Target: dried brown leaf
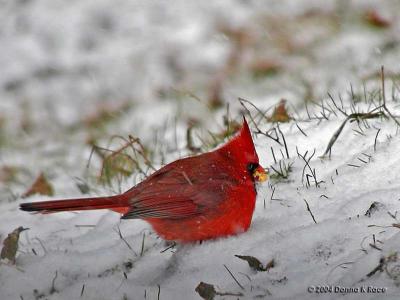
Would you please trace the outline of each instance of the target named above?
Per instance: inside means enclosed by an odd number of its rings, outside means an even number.
[[[201,297],[206,300],[213,300],[217,294],[217,293],[213,285],[208,283],[200,282],[198,286],[197,286],[195,290],[199,295]]]
[[[376,11],[374,10],[368,10],[365,14],[364,18],[365,20],[368,24],[378,28],[386,28],[391,26],[391,21],[385,18]]]
[[[36,180],[35,181],[32,185],[22,196],[24,198],[28,197],[35,194],[45,195],[52,196],[54,195],[54,191],[53,187],[43,173],[40,173]]]
[[[279,103],[274,109],[273,113],[272,114],[268,119],[268,121],[273,122],[288,122],[292,119],[290,115],[288,113],[286,107],[286,101],[285,99],[281,99]]]
[[[265,267],[264,266],[258,259],[252,256],[250,256],[234,255],[237,257],[248,262],[250,268],[256,271],[267,271],[275,266],[275,263],[273,259],[267,263]]]
[[[15,264],[15,259],[18,248],[18,244],[20,233],[25,230],[27,230],[30,228],[24,228],[21,226],[11,232],[3,242],[3,247],[1,251],[0,258],[2,259],[6,259],[13,264]]]
[[[255,61],[250,65],[250,70],[254,76],[258,77],[262,77],[274,75],[282,69],[282,66],[277,62],[273,60],[261,59],[259,59]]]

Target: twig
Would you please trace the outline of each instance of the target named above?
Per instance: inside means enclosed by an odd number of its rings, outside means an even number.
[[[240,97],[238,98],[240,102],[244,102],[249,104],[256,109],[259,114],[266,120],[268,120],[266,116],[266,113],[274,106],[269,107],[265,112],[261,111],[259,108],[250,101]]]
[[[337,105],[330,93],[328,93],[328,96],[336,108],[338,110],[345,116],[346,116],[347,118],[348,114],[338,106]],[[341,97],[338,98],[342,101],[341,102],[342,108],[343,106],[343,102],[341,98]]]
[[[363,152],[362,153],[363,155],[367,157],[369,161],[371,160],[372,156],[367,154]]]
[[[289,155],[287,144],[283,133],[280,128],[279,125],[277,127],[279,132],[281,135],[283,140],[286,153],[286,155],[288,159],[290,158]]]
[[[367,164],[368,162],[358,157],[357,159],[363,163]]]
[[[56,290],[55,286],[55,282],[58,276],[58,270],[57,272],[56,270],[55,275],[52,281],[52,285],[50,290],[50,294],[52,294],[58,291]]]
[[[314,216],[311,210],[310,209],[308,202],[304,199],[303,199],[306,204],[307,211],[309,212],[315,224],[317,224],[317,221],[316,221]]]
[[[397,220],[397,212],[396,210],[395,214],[393,214],[389,211],[387,212],[389,215],[390,216],[394,219]]]
[[[83,284],[82,287],[80,295],[80,297],[82,297],[85,289],[85,284]]]
[[[313,177],[314,181],[316,187],[319,187],[319,184],[325,182],[323,181],[319,181],[317,180],[315,168],[313,170],[311,167],[309,163],[315,154],[316,150],[314,149],[313,153],[307,160],[306,156],[308,152],[308,151],[303,155],[302,155],[299,153],[297,148],[296,147],[297,154],[304,160],[305,164],[303,168],[302,175],[302,182],[304,185],[304,181],[305,169],[307,168],[307,166],[311,173],[311,175],[307,174],[306,177],[308,185],[309,187],[310,185],[308,178],[311,177]]]
[[[174,242],[166,248],[160,251],[160,253],[163,253],[172,248],[176,246],[176,243]]]
[[[297,123],[297,121],[295,124],[299,130],[304,136],[309,137],[307,135],[300,127]]]
[[[305,105],[305,107],[307,115],[309,120],[311,120],[311,116],[309,111],[308,108],[308,103],[306,100]]]
[[[145,239],[145,232],[143,232],[143,235],[141,247],[140,256],[143,256],[144,251]]]
[[[365,276],[369,277],[373,276],[376,272],[381,271],[379,272],[383,272],[383,268],[386,262],[385,258],[383,257],[382,257],[379,262],[378,266],[374,268],[371,272],[370,272]]]
[[[369,245],[371,245],[369,246],[377,250],[382,251],[382,249],[378,247],[374,244],[370,243]]]
[[[352,122],[362,120],[376,118],[385,114],[381,112],[375,112],[376,110],[380,108],[381,107],[376,107],[376,108],[366,113],[357,113],[355,112],[347,116],[340,126],[335,132],[331,138],[323,155],[324,156],[326,156],[329,152],[329,158],[331,155],[331,151],[332,147],[338,138],[342,131],[348,121]]]
[[[342,123],[341,125],[335,132],[331,138],[323,155],[324,156],[326,156],[329,152],[329,157],[331,157],[331,151],[333,144],[334,144],[341,133],[344,127],[349,119],[349,115]]]
[[[235,277],[225,264],[223,265],[228,272],[234,280],[242,290],[246,290],[244,288]]]
[[[352,164],[347,164],[348,166],[356,168],[359,168],[360,166]]]
[[[245,109],[256,129],[255,134],[261,134],[273,140],[279,144],[280,145],[282,145],[280,141],[278,135],[276,138],[271,135],[268,131],[266,132],[264,132],[259,128],[257,123],[252,116],[249,110],[245,105],[244,102],[248,103],[254,107],[261,113],[262,113],[256,106],[249,101],[239,97],[238,100],[242,107]],[[272,128],[271,130],[273,130]]]
[[[277,163],[276,157],[275,156],[274,151],[271,145],[271,150],[272,154],[275,164]]]
[[[119,226],[117,226],[118,230],[118,231],[114,229],[114,232],[115,230],[118,234],[120,238],[126,245],[135,255],[136,256],[137,254],[136,253],[130,245],[123,236],[122,234]]]
[[[275,186],[272,186],[272,191],[270,199],[272,202],[274,194],[276,189]],[[265,207],[265,200],[264,202],[264,209]]]
[[[283,174],[281,173],[271,165],[270,168],[276,172],[279,176],[283,176]]]

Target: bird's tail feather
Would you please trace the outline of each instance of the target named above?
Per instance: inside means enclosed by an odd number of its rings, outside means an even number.
[[[103,197],[88,198],[66,199],[50,201],[45,201],[28,203],[24,203],[20,204],[20,209],[24,211],[35,212],[44,214],[68,211],[90,210],[105,209],[110,209],[119,212],[123,212],[127,211],[129,206],[129,202],[127,198],[122,195],[115,196]]]

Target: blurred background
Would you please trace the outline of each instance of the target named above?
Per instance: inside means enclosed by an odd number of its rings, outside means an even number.
[[[143,153],[147,151],[155,167],[195,150],[196,146],[188,147],[188,129],[195,126],[201,130],[220,128],[226,114],[239,121],[242,108],[237,97],[250,100],[262,110],[266,110],[285,98],[289,112],[303,111],[305,103],[318,102],[332,94],[353,92],[362,95],[363,89],[379,84],[380,66],[385,65],[388,80],[398,80],[399,68],[400,29],[399,22],[400,1],[347,1],[343,0],[283,1],[256,1],[234,0],[205,2],[181,0],[168,1],[16,0],[0,2],[0,188],[2,201],[12,201],[20,196],[41,173],[52,182],[57,195],[71,195],[71,188],[77,194],[91,190],[90,176],[97,176],[102,169],[107,151],[93,151],[93,145],[117,151],[126,144],[129,135],[140,138]],[[109,139],[116,135],[123,137],[115,147]],[[145,161],[144,175],[152,168]],[[196,143],[203,144],[200,132]],[[126,171],[129,176],[137,166]],[[95,168],[88,172],[88,165]]]

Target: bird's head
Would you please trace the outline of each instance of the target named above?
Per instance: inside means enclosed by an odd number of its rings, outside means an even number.
[[[230,157],[233,161],[235,165],[239,165],[241,169],[245,172],[249,172],[253,179],[260,182],[267,180],[268,176],[264,168],[259,165],[259,159],[256,151],[248,124],[245,118],[243,116],[243,122],[242,126],[240,130],[233,138],[220,148],[218,150],[226,156]]]

